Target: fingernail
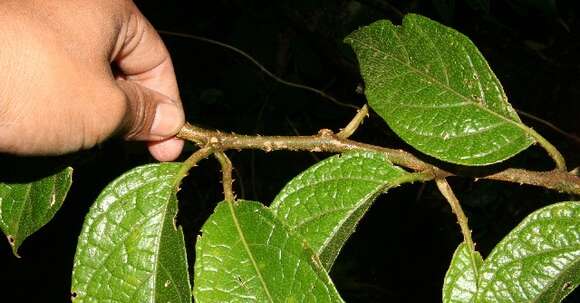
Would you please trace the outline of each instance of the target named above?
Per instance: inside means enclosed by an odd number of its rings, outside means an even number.
[[[175,135],[178,130],[180,121],[179,117],[181,113],[179,108],[175,105],[170,103],[159,103],[157,106],[155,116],[150,131],[151,135],[160,137],[165,138]]]

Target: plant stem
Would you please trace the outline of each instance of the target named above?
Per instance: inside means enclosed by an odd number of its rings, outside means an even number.
[[[216,146],[223,150],[236,149],[234,150],[249,149],[258,149],[267,152],[279,150],[304,151],[317,152],[342,152],[352,150],[363,150],[385,152],[390,160],[395,163],[399,163],[403,166],[420,171],[428,169],[432,166],[418,159],[405,151],[376,146],[347,139],[341,139],[329,129],[321,129],[318,134],[310,136],[262,136],[258,135],[254,136],[242,135],[204,129],[187,123],[177,135],[177,137],[194,142],[202,146],[209,144]]]
[[[224,193],[225,200],[229,202],[235,202],[235,195],[233,191],[233,181],[232,174],[233,168],[232,164],[230,160],[223,151],[218,151],[214,153],[214,155],[220,163],[222,172],[222,181]]]
[[[554,190],[565,193],[580,195],[580,177],[565,171],[555,170],[543,172],[544,171],[531,171],[523,169],[510,168],[499,172],[484,176],[483,179],[502,181],[536,186]]]
[[[445,178],[436,178],[435,181],[437,186],[439,190],[448,202],[452,209],[452,210],[456,217],[462,233],[465,242],[471,251],[475,251],[475,245],[471,237],[471,231],[468,225],[468,219],[462,209],[460,204],[453,191],[449,185]]]
[[[363,121],[367,116],[368,118],[368,106],[365,104],[361,109],[357,111],[357,113],[354,118],[350,121],[348,125],[337,133],[337,137],[342,139],[346,139],[350,137],[358,128],[363,122]]]
[[[204,129],[187,123],[181,130],[177,136],[183,139],[191,141],[201,146],[212,145],[218,149],[223,151],[231,149],[237,150],[248,149],[258,149],[268,152],[276,150],[285,150],[319,152],[371,151],[384,153],[390,161],[397,165],[430,175],[432,179],[456,175],[452,173],[422,161],[406,151],[367,144],[351,140],[338,138],[331,130],[323,129],[317,135],[309,136],[255,136],[239,135]],[[580,195],[580,177],[566,172],[557,170],[545,172],[530,171],[521,169],[509,168],[502,171],[479,177],[477,179],[486,179],[538,186],[566,193]]]
[[[538,133],[534,130],[532,128],[526,127],[526,131],[539,143],[554,161],[557,169],[562,171],[566,171],[566,165],[565,161],[563,157],[556,147],[554,146],[548,141]]]

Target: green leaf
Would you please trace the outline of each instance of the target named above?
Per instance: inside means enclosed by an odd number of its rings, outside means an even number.
[[[484,165],[499,162],[515,155],[534,142],[527,127],[523,125],[508,101],[500,83],[481,54],[470,40],[460,33],[422,16],[410,14],[405,17],[402,26],[396,26],[388,21],[379,21],[357,30],[344,40],[351,45],[357,55],[366,87],[365,92],[370,105],[402,139],[420,151],[442,160],[462,165]]]
[[[72,168],[68,167],[52,175],[27,183],[0,183],[0,227],[5,234],[12,248],[14,255],[18,256],[17,251],[20,246],[25,239],[45,225],[51,220],[62,205],[65,198],[72,183]]]
[[[343,302],[319,260],[304,240],[289,232],[284,224],[278,220],[270,210],[258,202],[240,201],[236,202],[221,202],[202,228],[202,235],[197,239],[194,287],[195,302]]]
[[[443,288],[443,303],[466,303],[473,302],[477,291],[477,283],[479,274],[479,270],[483,262],[481,255],[476,251],[472,251],[467,244],[463,242],[457,248],[453,256],[448,270],[445,276]]]
[[[74,302],[191,302],[191,293],[183,233],[181,228],[176,227],[174,219],[177,211],[176,189],[184,174],[181,170],[182,165],[175,163],[164,163],[143,166],[132,169],[107,186],[99,196],[87,215],[78,243],[74,264],[72,283],[72,294]]]
[[[540,209],[527,217],[496,246],[485,261],[481,269],[477,298],[476,302],[558,302],[580,284],[580,201],[569,201],[556,204]]]
[[[369,208],[377,196],[389,188],[405,182],[411,182],[416,175],[408,173],[402,169],[393,165],[383,154],[371,152],[355,152],[331,157],[318,163],[305,171],[288,183],[276,197],[270,208],[278,218],[286,223],[292,232],[297,232],[305,238],[312,248],[319,256],[322,263],[327,270],[331,268],[340,250],[350,235],[354,232],[356,225]]]

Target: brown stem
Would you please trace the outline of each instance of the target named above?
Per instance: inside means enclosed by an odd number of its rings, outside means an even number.
[[[322,152],[342,152],[352,150],[368,150],[372,151],[385,152],[391,161],[397,164],[416,170],[426,170],[432,167],[428,164],[418,159],[412,155],[402,150],[393,149],[371,145],[347,139],[338,138],[330,129],[321,129],[317,135],[307,136],[257,136],[241,135],[204,129],[187,123],[176,136],[180,138],[197,143],[199,145],[204,146],[208,144],[218,146],[224,150],[234,149],[238,150],[245,149],[257,149],[267,152],[279,150]]]
[[[310,136],[255,136],[241,135],[204,129],[187,123],[176,136],[180,138],[194,142],[201,146],[211,145],[218,146],[220,150],[227,150],[258,149],[268,152],[278,150],[321,152],[370,151],[381,152],[385,154],[390,161],[397,165],[416,171],[420,171],[431,175],[432,179],[453,176],[454,174],[427,163],[405,151],[397,149],[392,149],[340,138],[330,130],[326,129],[321,130],[318,134]],[[553,171],[541,172],[510,168],[496,173],[480,177],[480,179],[489,179],[538,186],[566,193],[580,195],[580,177],[571,174],[564,171]]]

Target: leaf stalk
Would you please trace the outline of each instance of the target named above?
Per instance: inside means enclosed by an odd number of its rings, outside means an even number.
[[[532,128],[526,127],[526,130],[536,141],[548,154],[552,158],[555,163],[557,169],[563,171],[567,171],[565,160],[561,154],[556,147],[534,130]]]
[[[342,139],[346,139],[350,137],[358,128],[363,122],[366,117],[368,117],[368,105],[365,104],[362,108],[357,111],[357,113],[353,119],[348,123],[346,127],[341,130],[337,133],[337,137]]]
[[[233,168],[232,164],[230,160],[223,151],[218,151],[214,153],[215,158],[217,159],[221,166],[222,174],[222,181],[225,201],[231,202],[235,202],[235,195],[233,191],[233,181],[232,174]]]
[[[459,201],[455,195],[449,184],[445,178],[436,178],[435,182],[439,190],[448,202],[452,210],[456,217],[462,233],[464,241],[471,251],[475,251],[475,245],[472,239],[471,235],[471,231],[468,225],[468,219],[463,210],[461,206]]]

